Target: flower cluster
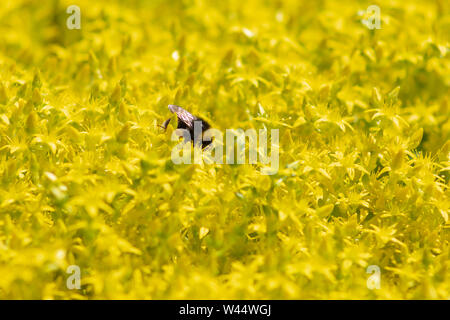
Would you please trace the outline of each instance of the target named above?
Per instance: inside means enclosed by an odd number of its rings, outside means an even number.
[[[5,0],[0,5],[0,299],[378,299],[450,299],[450,95],[450,4],[443,0],[386,1],[283,1],[99,0],[53,1]],[[262,175],[258,164],[174,164],[171,159],[173,120],[164,132],[159,126],[169,117],[168,104],[180,105],[219,129],[279,129],[279,171],[274,175]],[[368,29],[359,13],[374,3],[380,8],[380,29]],[[69,5],[78,5],[81,13],[80,30],[66,27]],[[368,286],[368,266],[379,266],[381,278],[379,289]],[[68,267],[75,265],[80,269],[80,289],[68,286]]]

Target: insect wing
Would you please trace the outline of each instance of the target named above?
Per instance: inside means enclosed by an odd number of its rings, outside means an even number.
[[[198,119],[196,117],[184,109],[178,106],[174,105],[169,105],[169,110],[177,115],[178,119],[178,128],[186,128],[193,129],[194,125],[194,121]],[[184,125],[180,124],[181,121]]]

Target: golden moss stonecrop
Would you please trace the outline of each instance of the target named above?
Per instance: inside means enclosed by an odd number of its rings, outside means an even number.
[[[373,299],[450,298],[449,260],[450,210],[450,114],[449,5],[447,1],[376,1],[381,10],[381,30],[368,30],[357,13],[372,4],[366,1],[199,1],[119,1],[13,0],[0,3],[0,275],[0,298],[5,299],[171,299],[175,298],[290,299]],[[167,104],[179,104],[219,128],[280,128],[280,171],[272,176],[261,175],[256,165],[174,165],[170,159],[172,122],[165,134],[158,126],[168,117]],[[66,29],[67,6],[79,5],[82,19],[80,31]],[[371,290],[367,287],[367,266],[376,264],[381,270],[381,289]],[[81,289],[69,290],[66,285],[68,265],[81,267]]]

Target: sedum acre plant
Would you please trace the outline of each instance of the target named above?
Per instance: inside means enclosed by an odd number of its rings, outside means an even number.
[[[450,180],[450,7],[447,1],[285,1],[102,0],[98,1],[78,0],[8,0],[0,2],[0,299],[449,299]],[[178,104],[219,129],[279,129],[279,171],[265,176],[255,164],[173,164],[170,153],[176,143],[170,139],[177,121],[170,122],[165,132],[160,126],[169,115],[167,104]],[[369,4],[380,7],[380,30],[363,22]],[[72,13],[65,10],[71,5],[79,6],[80,28],[68,28]]]

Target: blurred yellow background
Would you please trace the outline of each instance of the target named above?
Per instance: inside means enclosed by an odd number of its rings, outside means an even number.
[[[449,261],[450,165],[450,63],[449,56],[450,10],[448,1],[234,1],[122,1],[4,0],[0,2],[0,299],[437,299],[450,299]],[[158,126],[170,115],[166,105],[175,103],[211,122],[215,128],[280,129],[280,171],[274,176],[260,175],[259,165],[174,165],[171,160],[173,121],[165,134]],[[380,29],[370,29],[360,21],[370,17],[366,11],[370,4],[380,7]],[[80,7],[81,29],[68,29],[69,5]],[[370,264],[381,268],[380,289],[375,289],[368,284]],[[80,289],[70,287],[68,267],[75,265],[80,269]]]

